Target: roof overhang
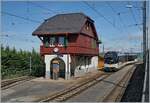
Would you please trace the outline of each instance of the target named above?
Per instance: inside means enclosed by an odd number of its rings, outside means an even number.
[[[65,35],[76,34],[80,34],[78,33],[74,33],[62,32],[53,33],[47,32],[36,32],[34,33],[33,31],[32,35],[35,36],[45,36],[52,35],[50,36],[59,35]]]

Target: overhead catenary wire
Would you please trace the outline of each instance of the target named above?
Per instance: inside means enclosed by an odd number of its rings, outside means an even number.
[[[31,43],[35,43],[35,41],[30,39],[24,39],[26,38],[20,39],[22,38],[18,39],[12,39],[12,37],[8,35],[3,35],[3,38],[5,37],[10,39],[11,37],[11,40],[16,41],[26,42]],[[1,40],[5,41],[3,39]]]
[[[110,20],[108,19],[110,18],[108,18],[99,11],[101,10],[98,10],[94,7],[88,3],[86,2],[89,6],[92,10],[93,10],[101,17],[107,22],[110,24],[115,28],[116,28],[116,27],[112,21]],[[33,5],[35,5],[40,8],[44,9],[48,11],[51,11],[52,12],[50,8],[50,10],[44,6],[42,4],[42,6],[37,3],[27,1],[29,2],[27,3],[33,3]],[[120,14],[122,13],[117,13],[119,14],[116,13],[118,16],[120,19]],[[29,9],[30,8],[27,8],[27,12]],[[29,18],[24,17],[27,19],[29,19]],[[55,12],[54,10],[53,14]],[[114,10],[113,12],[115,13]],[[33,22],[32,20],[31,22]],[[90,6],[91,6],[92,7],[90,7]],[[30,20],[28,20],[28,21],[29,21]],[[125,21],[125,23],[126,23],[126,22]],[[122,22],[122,24],[123,24],[123,23]],[[136,24],[135,23],[135,25],[136,25]],[[119,31],[119,30],[118,29],[118,31]],[[6,35],[6,37],[7,37],[7,36]],[[10,38],[10,37],[9,36],[9,38]]]
[[[41,22],[36,20],[30,19],[27,17],[28,18],[20,16],[19,16],[15,14],[7,12],[2,11],[2,15],[3,14],[11,16],[25,20],[36,23],[41,23]],[[21,41],[33,43],[35,43],[35,41],[34,40],[26,39],[20,39],[22,40],[18,39],[17,42],[18,40]],[[3,37],[10,38],[10,35],[0,35]],[[27,12],[29,13],[29,8],[27,8]],[[15,39],[10,39],[15,41],[17,40]],[[28,1],[27,4],[29,3]],[[41,7],[42,7],[42,6],[41,5]]]
[[[2,11],[2,15],[3,14],[11,16],[25,20],[36,23],[40,23],[40,21],[38,21],[31,19],[20,16],[10,13]],[[21,41],[34,43],[35,41],[28,39],[22,39]],[[10,35],[1,34],[1,38],[2,37],[10,38]],[[13,40],[12,38],[11,40]],[[19,40],[20,40],[20,39],[19,38]]]
[[[135,23],[135,24],[139,24],[137,21],[137,20],[134,13],[133,12],[132,8],[129,8],[129,12],[130,11],[132,16]],[[141,30],[141,26],[140,28],[139,25],[137,25],[140,30]],[[130,5],[131,5],[129,1],[127,4]]]
[[[106,3],[112,10],[116,15],[116,12],[115,11],[109,3],[110,2],[106,2]],[[114,19],[115,19],[115,18],[114,17]]]
[[[108,1],[106,1],[106,3],[112,10],[115,14],[117,14],[116,10],[112,7]]]
[[[108,1],[106,3],[111,9],[114,14],[118,16],[118,12],[114,9]]]
[[[29,3],[39,8],[43,9],[47,11],[50,11],[55,14],[60,13],[62,12],[58,12],[45,7],[38,4],[34,2],[30,2],[32,1],[28,2]],[[74,28],[73,26],[72,28]]]
[[[2,14],[14,17],[24,20],[36,23],[41,23],[41,22],[37,20],[31,19],[27,16],[27,17],[20,16],[9,12],[3,11],[1,11]],[[39,7],[48,11],[50,11],[54,13],[58,13],[53,11],[49,9],[48,9],[43,6],[37,5],[39,4],[31,3],[35,6]],[[35,43],[35,41],[34,40],[26,39],[20,39],[22,40],[18,39],[17,38],[17,42],[18,40],[21,41],[33,43]],[[27,7],[26,12],[29,13],[29,3],[30,3],[32,2],[27,1],[26,4],[27,2]],[[11,38],[10,35],[0,35],[4,38],[4,37],[8,38]],[[16,39],[10,39],[15,41],[16,41]]]
[[[38,4],[34,2],[28,2],[31,4],[35,6],[36,7],[49,11],[53,13],[59,13],[55,11],[45,7]]]
[[[140,24],[133,24],[127,25],[127,27],[131,27],[139,25],[142,25],[142,23],[138,23]]]
[[[17,41],[20,40],[18,41],[30,42],[34,43],[35,41],[28,38],[30,37],[26,37],[32,35],[30,34],[22,34],[18,33],[18,34],[23,35],[24,35],[24,37],[17,40]],[[11,38],[11,39],[11,40],[15,40],[16,42],[16,39],[12,39],[13,37],[18,35],[16,34],[8,35],[11,33],[7,34],[6,34],[2,32],[1,36],[0,34],[1,38]],[[21,37],[22,37],[22,36],[21,35]]]
[[[123,27],[124,25],[124,30],[127,28],[122,18],[120,13],[117,14],[119,18],[122,23]],[[129,34],[131,33],[127,30],[124,32],[127,32]]]
[[[141,27],[139,27],[138,23],[136,20],[135,15],[133,13],[132,9],[130,9],[132,13],[133,19],[134,17],[135,25],[136,27],[137,25],[140,30],[141,30]]]
[[[142,9],[137,9],[139,10],[135,10],[140,14],[142,14],[141,10],[142,12]],[[136,7],[143,8],[139,5],[138,5],[137,1],[136,3]],[[142,15],[136,15],[139,16],[139,19],[142,20]]]
[[[121,16],[122,12],[118,12],[110,5],[112,4],[110,4],[107,2],[106,2],[108,6],[113,10],[111,11],[118,15],[119,18],[121,23],[122,23],[122,24],[124,28],[125,29],[123,29],[126,34],[127,31],[128,35],[132,35],[129,33],[131,32],[127,30],[127,27],[132,27],[128,25],[125,25],[125,24]],[[142,24],[134,24],[134,26],[137,26]]]
[[[35,43],[35,41],[30,39],[20,39],[22,40],[18,39],[17,41],[27,42],[30,43],[28,42],[33,43]],[[15,39],[11,39],[15,41],[17,40]]]
[[[24,17],[11,13],[3,11],[1,11],[1,13],[7,15],[11,16],[22,19],[28,21],[36,23],[42,23],[39,21],[35,20]]]
[[[85,1],[82,2],[85,4],[95,12],[107,22],[112,25],[112,27],[116,29],[121,32],[123,32],[118,28],[109,20],[102,14],[96,9],[88,3]]]
[[[26,10],[27,14],[27,18],[29,18],[30,13],[29,12],[29,1],[27,0],[26,3],[27,7]]]
[[[113,25],[114,24],[110,21],[103,15],[95,8],[86,2],[84,0],[83,3],[84,3],[94,11],[101,17],[110,24],[116,29],[122,33],[122,30],[121,30]],[[113,9],[113,11],[114,11],[114,10]]]
[[[114,26],[112,22],[110,21],[103,15],[96,9],[85,1],[83,1],[84,3],[94,11],[106,21],[110,24],[113,25],[113,28]]]
[[[112,6],[113,5],[108,4],[110,3],[108,2],[105,3],[111,8],[115,15],[116,14],[117,14],[121,23],[123,24],[121,25],[125,28],[122,30],[125,30],[127,26],[125,24],[121,16],[121,13],[116,11]],[[129,34],[131,33],[127,30],[124,32],[127,32]]]
[[[133,12],[132,8],[129,8],[130,11],[134,21],[135,21],[136,24],[137,22],[137,21]],[[128,2],[128,3],[126,4],[131,5],[129,1]]]

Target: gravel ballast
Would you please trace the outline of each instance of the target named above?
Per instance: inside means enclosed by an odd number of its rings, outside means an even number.
[[[142,94],[144,79],[144,70],[145,72],[143,64],[137,64],[137,66],[131,78],[127,87],[123,96],[121,100],[121,102],[141,102]]]

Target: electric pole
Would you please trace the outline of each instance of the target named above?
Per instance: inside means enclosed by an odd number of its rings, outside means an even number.
[[[103,55],[104,53],[104,43],[103,45]]]
[[[145,67],[146,57],[146,0],[144,0],[143,3],[143,59],[144,65]]]

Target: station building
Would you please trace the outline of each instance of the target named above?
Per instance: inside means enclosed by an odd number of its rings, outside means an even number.
[[[57,74],[57,77],[61,77],[65,79],[68,79],[73,76],[75,77],[83,75],[86,73],[95,69],[97,69],[98,62],[99,48],[99,41],[97,33],[94,25],[94,21],[89,17],[82,13],[70,13],[66,14],[59,14],[49,18],[44,21],[32,34],[33,36],[37,36],[42,42],[40,46],[40,53],[41,55],[44,59],[46,69],[45,72],[45,78],[55,78],[54,76],[54,72],[58,73]]]

